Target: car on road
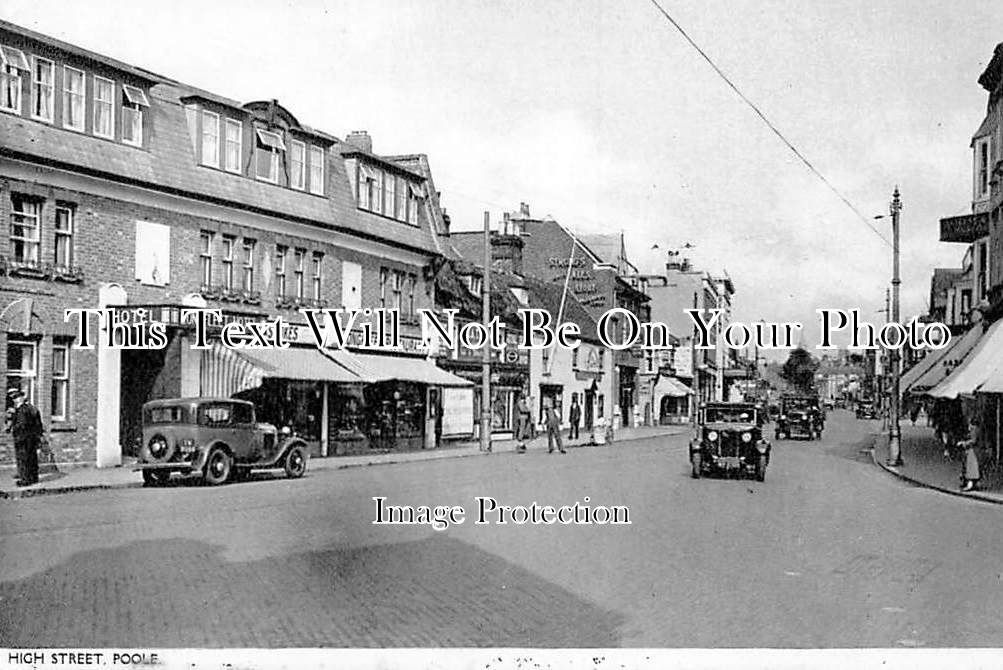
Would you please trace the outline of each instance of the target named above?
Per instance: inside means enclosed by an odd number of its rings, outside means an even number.
[[[697,432],[690,444],[689,452],[693,478],[699,478],[704,474],[719,473],[755,476],[757,480],[764,481],[766,469],[770,461],[771,445],[762,435],[762,425],[765,417],[762,408],[752,403],[706,403],[699,408]]]
[[[776,440],[804,437],[810,440],[820,439],[824,428],[824,412],[820,405],[817,397],[806,395],[785,395],[781,400],[781,411],[776,424],[775,435]]]
[[[865,399],[857,402],[855,409],[855,417],[858,419],[874,419],[878,418],[878,412],[876,404],[873,400]]]
[[[222,484],[234,479],[245,479],[256,469],[282,469],[288,478],[302,478],[307,466],[308,450],[306,443],[287,428],[280,430],[275,425],[256,422],[255,406],[247,401],[229,398],[181,398],[149,401],[142,407],[142,445],[136,470],[141,471],[145,485],[165,484],[173,473],[200,474],[205,482],[211,485]]]

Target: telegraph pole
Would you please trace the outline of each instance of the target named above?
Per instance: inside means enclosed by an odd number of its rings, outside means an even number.
[[[901,447],[900,406],[900,364],[901,358],[899,349],[891,349],[889,352],[891,368],[891,392],[889,440],[889,451],[888,466],[902,466]],[[900,323],[900,254],[899,241],[900,237],[899,224],[899,214],[902,207],[898,187],[896,186],[890,206],[893,234],[893,264],[891,320],[896,323]]]
[[[482,376],[481,399],[480,438],[480,451],[491,452],[491,429],[490,358],[491,349],[486,339],[482,351]],[[484,211],[484,264],[482,284],[482,322],[486,333],[490,332],[490,285],[491,263],[490,230],[490,212]]]

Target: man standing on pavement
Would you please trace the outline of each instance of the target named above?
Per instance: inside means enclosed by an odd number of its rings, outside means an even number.
[[[569,431],[569,441],[579,439],[579,425],[581,418],[581,408],[578,402],[578,398],[577,394],[572,394],[572,404],[569,413],[569,422],[570,426]]]
[[[526,451],[526,443],[530,438],[532,418],[525,394],[522,394],[517,404],[518,422],[516,428],[517,450],[520,454]]]
[[[10,389],[7,394],[15,406],[10,421],[9,429],[13,435],[18,475],[17,486],[28,486],[38,483],[38,450],[43,433],[43,428],[39,411],[27,401],[26,395],[19,389]]]
[[[563,446],[560,430],[561,417],[551,404],[546,410],[546,421],[548,441],[548,453],[553,453],[554,449],[554,442],[556,441],[557,447],[562,454],[567,453]]]

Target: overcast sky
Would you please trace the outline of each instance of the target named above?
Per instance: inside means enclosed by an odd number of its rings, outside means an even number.
[[[646,270],[664,261],[651,247],[693,243],[692,260],[712,273],[727,270],[736,285],[735,314],[739,320],[806,321],[806,344],[815,345],[815,308],[857,307],[878,322],[891,272],[891,250],[763,125],[647,0],[332,2],[87,1],[5,0],[2,18],[240,101],[277,98],[303,122],[342,137],[351,130],[369,130],[377,153],[426,152],[456,230],[479,227],[485,209],[496,219],[526,200],[535,215],[549,215],[579,232],[625,231],[631,259]],[[925,312],[932,267],[960,265],[964,247],[937,242],[939,218],[970,212],[972,160],[968,142],[985,114],[986,96],[976,81],[1003,35],[1000,0],[932,3],[925,0],[664,0],[663,5],[731,78],[858,209],[870,216],[885,213],[895,184],[902,190],[903,316]],[[873,221],[890,239],[890,221]]]

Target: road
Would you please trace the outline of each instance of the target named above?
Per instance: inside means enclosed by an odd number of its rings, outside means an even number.
[[[885,647],[1000,646],[1003,642],[1003,543],[1000,532],[1003,508],[908,486],[874,467],[859,450],[874,425],[836,411],[821,442],[778,442],[765,482],[690,478],[684,436],[548,455],[545,451],[309,473],[304,480],[257,481],[214,488],[196,486],[87,492],[0,502],[0,646],[183,647],[495,646],[508,647]],[[492,496],[505,504],[572,504],[589,496],[593,504],[629,506],[631,525],[474,525],[474,496]],[[398,505],[463,505],[468,522],[437,532],[428,526],[373,526],[376,495]]]

